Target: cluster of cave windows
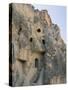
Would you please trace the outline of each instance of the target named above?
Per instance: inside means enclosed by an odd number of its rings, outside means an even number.
[[[42,39],[42,44],[46,45],[45,44],[45,40],[43,39]],[[39,29],[38,27],[37,32],[40,33],[41,31],[40,27]],[[33,42],[33,37],[30,37],[30,42]]]

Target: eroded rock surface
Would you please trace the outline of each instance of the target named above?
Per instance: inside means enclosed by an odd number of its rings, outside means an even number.
[[[60,29],[59,29],[58,25],[53,23],[50,16],[49,15],[47,10],[41,10],[43,11],[35,10],[33,6],[29,4],[19,4],[15,3],[17,4],[10,4],[9,11],[10,9],[10,15],[9,30],[9,34],[11,38],[10,39],[10,58],[9,56],[10,65],[9,63],[10,69],[10,86],[12,83],[12,86],[16,86],[33,85],[54,84],[65,83],[66,81],[66,46],[64,42],[61,37],[60,33]]]

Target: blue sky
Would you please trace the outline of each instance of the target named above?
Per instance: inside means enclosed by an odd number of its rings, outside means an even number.
[[[34,4],[32,5],[36,8],[34,9],[44,10],[44,9],[48,10],[48,12],[52,20],[52,22],[58,25],[60,29],[60,33],[62,38],[64,41],[65,43],[66,41],[66,7],[64,6],[60,6],[48,5],[44,5]]]

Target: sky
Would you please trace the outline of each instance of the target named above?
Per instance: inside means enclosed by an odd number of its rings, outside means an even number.
[[[32,5],[36,8],[34,9],[44,10],[44,9],[48,10],[48,12],[50,16],[53,23],[58,25],[60,29],[60,32],[61,36],[65,43],[66,43],[66,7],[64,6],[60,6],[48,5],[44,5],[34,4]]]

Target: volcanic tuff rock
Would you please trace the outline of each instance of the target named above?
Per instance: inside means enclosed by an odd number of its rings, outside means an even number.
[[[32,5],[28,4],[20,4],[16,3],[14,4],[10,4],[9,7],[9,36],[10,54],[9,59],[10,65],[9,63],[10,69],[10,75],[9,73],[10,79],[10,86],[12,83],[12,86],[18,86],[29,85],[52,84],[65,83],[66,81],[66,46],[64,42],[61,37],[60,33],[60,29],[56,23],[55,25],[52,21],[50,16],[49,15],[47,10],[43,10],[39,11],[38,9],[34,9],[34,7]],[[11,58],[12,56],[12,60]]]

